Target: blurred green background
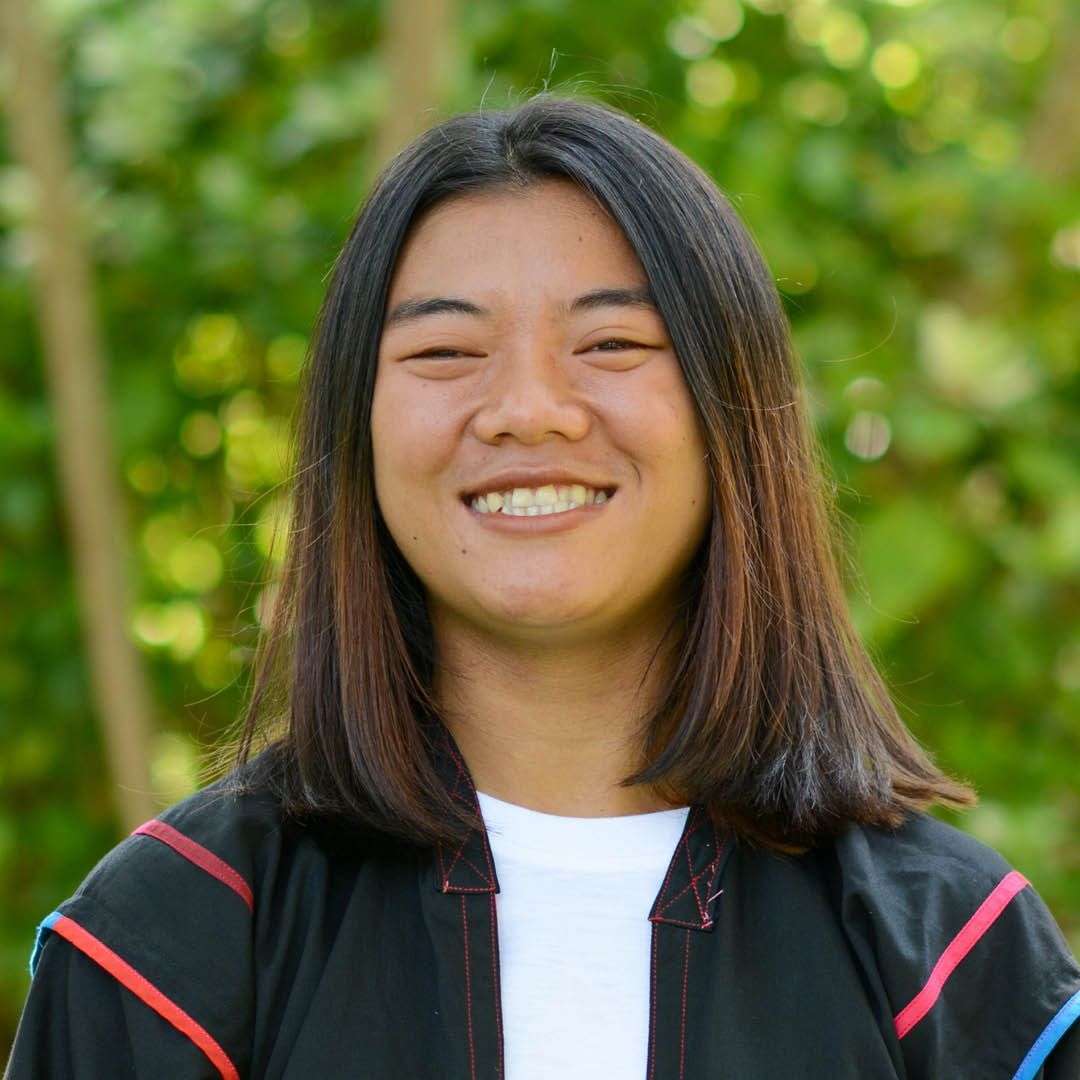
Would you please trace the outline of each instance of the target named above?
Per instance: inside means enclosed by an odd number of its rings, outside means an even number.
[[[106,349],[109,426],[124,506],[134,602],[124,617],[151,686],[151,781],[158,806],[182,797],[208,776],[203,748],[227,738],[242,709],[274,529],[286,510],[288,423],[307,340],[331,263],[377,163],[406,131],[454,110],[509,104],[536,89],[583,91],[621,105],[674,141],[711,172],[758,237],[785,297],[808,378],[816,422],[836,481],[853,611],[911,726],[945,767],[975,782],[982,804],[958,823],[996,846],[1038,886],[1074,945],[1080,947],[1080,10],[1067,0],[488,0],[397,5],[398,61],[389,58],[389,6],[361,0],[52,0],[35,6],[52,40]],[[34,927],[122,834],[85,650],[67,520],[53,459],[57,423],[41,358],[33,282],[35,184],[6,139],[0,164],[0,593],[0,1044],[10,1037],[28,982],[26,963]],[[415,94],[433,63],[423,31],[438,8],[438,102],[417,114]]]

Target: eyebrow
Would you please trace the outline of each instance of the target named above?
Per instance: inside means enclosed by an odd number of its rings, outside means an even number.
[[[490,317],[490,312],[467,300],[448,297],[409,298],[394,307],[387,316],[384,323],[384,329],[426,317],[448,313],[456,313],[479,317]]]
[[[490,319],[492,315],[491,311],[465,299],[452,297],[420,297],[406,300],[395,306],[386,317],[384,324],[385,329],[430,316],[452,313]],[[606,307],[642,307],[657,311],[655,300],[648,286],[625,288],[600,288],[581,295],[562,307],[564,314],[574,314]]]
[[[643,307],[658,310],[650,288],[646,286],[626,288],[602,288],[583,294],[569,304],[569,312],[574,314],[603,307]]]

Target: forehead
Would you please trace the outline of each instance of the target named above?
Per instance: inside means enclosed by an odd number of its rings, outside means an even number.
[[[453,197],[436,205],[413,224],[399,254],[391,285],[391,299],[453,284],[458,289],[484,281],[511,284],[527,279],[554,284],[562,277],[570,288],[575,280],[584,277],[609,276],[611,284],[646,284],[645,274],[630,243],[609,213],[588,193],[571,181],[551,178],[520,189],[497,188]]]

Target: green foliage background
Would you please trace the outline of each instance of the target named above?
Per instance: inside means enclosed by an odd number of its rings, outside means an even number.
[[[946,767],[975,781],[983,802],[959,823],[995,845],[1035,882],[1077,948],[1080,944],[1080,619],[1080,189],[1077,172],[1054,164],[1065,44],[1079,32],[1066,0],[619,0],[479,0],[465,5],[455,108],[509,104],[531,89],[579,89],[620,104],[674,140],[714,175],[758,236],[787,300],[850,546],[852,607],[913,728]],[[136,550],[137,605],[129,621],[152,677],[159,712],[153,776],[164,805],[200,782],[201,747],[225,737],[240,713],[272,534],[284,514],[288,422],[300,363],[328,270],[371,175],[374,126],[390,103],[379,51],[380,7],[369,0],[52,0],[46,5],[62,64],[108,341],[112,422]],[[33,193],[22,170],[0,161],[2,376],[0,395],[0,882],[0,1040],[14,1031],[33,928],[118,838],[91,700],[51,452],[53,429],[34,329],[26,219]]]

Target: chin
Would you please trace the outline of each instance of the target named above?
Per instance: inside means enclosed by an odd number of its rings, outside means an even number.
[[[574,625],[587,619],[590,612],[578,603],[571,605],[566,603],[564,599],[546,602],[529,599],[507,603],[505,596],[499,605],[491,611],[495,621],[501,625],[510,628],[535,629],[554,628]]]

